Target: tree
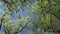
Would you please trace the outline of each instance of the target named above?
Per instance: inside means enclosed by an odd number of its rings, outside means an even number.
[[[33,6],[31,12],[32,14],[38,16],[34,18],[38,18],[36,20],[34,19],[32,23],[34,24],[33,28],[36,27],[37,27],[38,31],[39,29],[41,30],[37,32],[41,33],[39,32],[48,32],[59,33],[60,31],[59,27],[60,25],[58,25],[60,22],[60,9],[59,11],[60,6],[58,2],[58,5],[57,2],[58,0],[56,2],[51,0],[42,0],[38,2],[37,1],[36,5]],[[35,27],[35,25],[36,25],[36,26]]]
[[[19,11],[18,11],[18,6],[20,6],[22,9],[24,9],[24,7],[26,7],[28,5],[28,1],[27,0],[0,0],[3,3],[3,6],[7,6],[5,7],[6,9],[4,10],[4,14],[2,14],[2,16],[0,20],[1,22],[0,22],[0,31],[2,27],[3,26],[5,34],[17,34],[20,32],[25,28],[27,27],[27,25],[29,22],[31,20],[29,16],[25,18],[24,17],[21,17],[19,16],[19,19],[16,19],[16,21],[15,21],[14,20],[12,21],[12,20],[10,20],[10,17],[13,16],[14,13],[16,12],[17,14]],[[7,8],[6,8],[7,7]],[[29,20],[28,20],[29,19]]]
[[[3,11],[5,12],[2,16],[0,22],[1,20],[0,27],[1,30],[1,26],[3,25],[5,34],[19,34],[17,33],[22,32],[23,29],[26,28],[33,31],[34,33],[35,34],[60,34],[60,9],[59,0],[0,0],[4,5],[2,5],[8,7]],[[18,8],[19,7],[23,10],[25,11],[24,6],[26,9],[28,5],[33,3],[32,10],[30,11],[28,16],[24,18],[24,17],[19,16],[20,18],[12,21],[11,19],[10,21],[10,16],[13,16],[14,13],[16,13],[20,12]],[[17,16],[17,18],[18,18],[18,17]]]

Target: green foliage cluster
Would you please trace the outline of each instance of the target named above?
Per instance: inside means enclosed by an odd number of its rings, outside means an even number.
[[[38,23],[37,26],[37,30],[38,28],[43,30],[45,33],[46,31],[49,32],[47,31],[53,32],[57,33],[55,32],[59,33],[60,29],[59,31],[60,27],[58,24],[60,23],[60,8],[59,4],[56,3],[58,2],[46,0],[42,0],[38,2],[37,3],[37,4],[32,7],[31,13],[34,14],[38,15],[38,18],[36,17],[37,18],[35,22],[37,22],[34,24]],[[53,31],[50,31],[51,30]]]

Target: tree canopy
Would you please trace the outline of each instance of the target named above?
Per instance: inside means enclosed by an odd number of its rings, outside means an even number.
[[[5,34],[17,34],[23,31],[26,27],[28,30],[32,30],[34,32],[34,34],[60,34],[60,0],[0,0],[0,2],[2,2],[3,5],[2,7],[4,7],[5,6],[5,9],[3,9],[3,11],[4,13],[1,15],[1,17],[0,17],[0,32],[3,25],[3,29],[5,30],[3,31]],[[24,12],[25,10],[28,10],[28,7],[29,5],[32,5],[31,10],[26,12],[29,12],[29,15],[25,17],[23,17],[19,15],[19,17],[18,16],[16,17],[16,15],[14,16],[14,13],[16,13],[16,14],[19,13],[20,11],[19,11],[20,9],[23,10],[22,12]],[[11,20],[12,17],[16,20]],[[32,31],[31,34],[32,34]],[[24,9],[24,8],[26,8]],[[11,17],[11,16],[13,16]],[[15,18],[16,17],[16,18]],[[17,18],[17,19],[16,18]],[[30,34],[30,33],[29,33]]]

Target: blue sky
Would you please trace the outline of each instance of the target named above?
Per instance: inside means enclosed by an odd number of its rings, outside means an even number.
[[[29,5],[27,9],[28,10],[23,12],[23,10],[20,10],[22,9],[18,7],[18,8],[20,12],[12,14],[15,16],[15,18],[11,16],[10,19],[12,20],[16,20],[19,15],[24,17],[24,18],[29,15],[29,13],[32,7],[32,5]],[[0,2],[0,17],[4,12],[5,7],[6,9],[5,5],[3,8],[3,4],[4,3]],[[28,32],[32,32],[32,30],[28,30],[26,27],[20,34],[28,34]],[[3,31],[4,30],[3,27],[3,25],[1,29]],[[25,8],[26,8],[26,7],[25,6]]]

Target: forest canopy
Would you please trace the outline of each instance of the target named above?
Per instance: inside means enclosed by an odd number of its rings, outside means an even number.
[[[2,8],[3,7],[2,9],[3,11],[4,12],[0,11],[0,12],[4,13],[0,15],[0,32],[2,29],[3,26],[3,34],[20,34],[21,32],[25,33],[23,32],[25,28],[26,29],[28,30],[28,32],[28,34],[60,34],[60,0],[0,0],[1,4],[0,2]],[[24,17],[19,13],[21,12],[29,13],[27,14],[28,15]],[[32,31],[33,32],[29,32],[31,29]],[[29,7],[30,10],[28,10]],[[26,10],[27,10],[27,11],[26,12]],[[25,15],[26,14],[24,14],[24,15]],[[17,15],[19,16],[16,16]],[[11,19],[12,18],[14,19]],[[25,30],[25,31],[26,31],[27,30]],[[23,13],[22,13],[22,14],[23,14]]]

